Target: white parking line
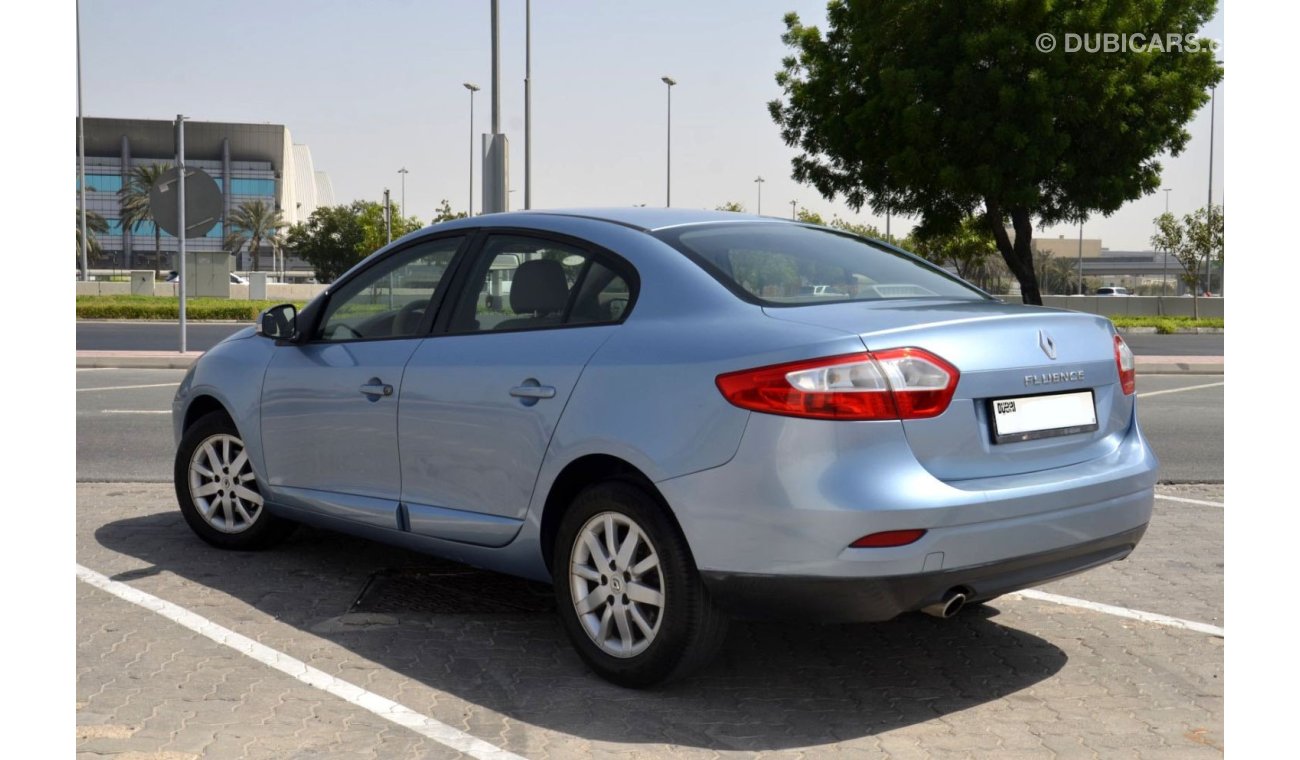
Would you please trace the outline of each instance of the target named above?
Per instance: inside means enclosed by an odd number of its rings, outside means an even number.
[[[355,706],[413,731],[445,746],[483,760],[523,760],[520,756],[509,752],[379,695],[342,680],[169,602],[107,577],[77,564],[77,576],[79,580],[160,615],[211,640],[240,652],[303,683],[336,696]]]
[[[1225,504],[1217,502],[1163,495],[1157,493],[1154,498],[1170,501],[1211,507],[1224,508]]]
[[[1178,393],[1188,391],[1224,386],[1225,382],[1217,382],[1192,386],[1139,393],[1136,397],[1143,398],[1165,394]]]
[[[100,411],[100,413],[105,414],[171,414],[171,410],[127,410],[105,409]]]
[[[1220,627],[1149,612],[1120,607],[1043,592],[1030,589],[1014,593],[1024,598],[1064,605],[1165,626],[1189,630],[1222,638],[1224,637],[1224,629]]]
[[[105,387],[83,388],[78,388],[76,392],[107,391],[152,388],[161,387],[178,386],[180,382],[171,382],[169,383],[162,383]]]

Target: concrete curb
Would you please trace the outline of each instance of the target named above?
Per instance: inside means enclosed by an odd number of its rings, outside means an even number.
[[[203,352],[154,352],[132,351],[76,351],[76,368],[151,369],[188,369]]]
[[[143,324],[147,325],[158,324],[166,324],[177,325],[178,318],[137,319],[121,318],[83,318],[79,317],[75,320],[79,323],[106,324]],[[191,325],[200,324],[238,324],[250,326],[255,325],[255,320],[239,319],[187,319],[187,323]]]
[[[1225,328],[1205,327],[1181,327],[1168,334],[1223,334]],[[1116,326],[1116,331],[1121,334],[1158,334],[1158,328],[1154,327],[1120,327]]]

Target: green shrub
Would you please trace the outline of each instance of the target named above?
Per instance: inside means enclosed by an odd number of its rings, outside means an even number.
[[[1154,327],[1159,334],[1172,334],[1183,328],[1199,327],[1223,329],[1224,325],[1224,318],[1202,318],[1198,320],[1190,317],[1168,316],[1116,316],[1111,318],[1113,323],[1118,327]]]
[[[179,318],[179,299],[171,297],[141,296],[78,296],[76,300],[76,315],[78,319],[125,319],[148,320],[175,320]],[[187,320],[216,320],[255,321],[261,311],[280,302],[271,300],[259,301],[236,300],[213,298],[189,298],[187,302]],[[305,304],[297,303],[299,309]]]

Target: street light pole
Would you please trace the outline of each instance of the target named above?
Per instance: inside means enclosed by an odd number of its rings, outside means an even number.
[[[1079,231],[1078,254],[1078,294],[1082,296],[1084,294],[1083,275],[1083,223],[1081,220]]]
[[[1212,93],[1209,150],[1209,175],[1207,191],[1206,223],[1208,228],[1212,212],[1213,184],[1213,172],[1215,109],[1217,86],[1211,86]],[[1205,289],[1207,293],[1211,291],[1211,258],[1210,253],[1207,249],[1206,254],[1205,277]]]
[[[762,184],[765,180],[759,175],[754,181],[757,186],[757,214],[761,216],[761,190]]]
[[[401,204],[400,209],[403,214],[406,208],[405,201],[405,175],[410,172],[403,167],[397,171],[401,176]]]
[[[1165,292],[1169,286],[1169,251],[1165,250],[1165,272],[1160,275],[1160,292],[1161,298],[1164,298]],[[1175,189],[1172,187],[1165,187],[1165,214],[1169,213],[1169,193]]]
[[[524,204],[526,210],[531,208],[531,0],[526,0],[526,51],[525,98],[524,128],[525,132],[524,145],[524,169],[525,173],[524,182]]]
[[[792,217],[791,215],[792,220],[797,220],[797,211],[796,213],[797,201],[791,199],[790,204],[792,208]]]
[[[186,291],[188,284],[186,277],[186,242],[188,235],[188,229],[186,219],[185,190],[185,178],[184,115],[178,114],[176,118],[176,162],[178,169],[177,196],[178,210],[177,241],[177,259],[178,285],[180,348],[182,354],[187,352],[187,298]]]
[[[667,148],[666,152],[667,156],[666,189],[666,207],[671,207],[671,88],[678,83],[669,76],[664,76],[660,78],[667,86]]]
[[[84,133],[84,124],[82,108],[81,61],[79,16],[79,1],[76,8],[77,40],[77,104],[79,168],[79,221],[81,233],[80,247],[81,267],[81,281],[89,281],[88,262],[88,239],[86,197]]]
[[[469,133],[470,137],[469,164],[469,193],[468,216],[472,217],[474,208],[473,199],[474,194],[473,188],[474,143],[474,94],[481,88],[474,84],[467,82],[462,85],[469,91],[470,99],[470,123]]]

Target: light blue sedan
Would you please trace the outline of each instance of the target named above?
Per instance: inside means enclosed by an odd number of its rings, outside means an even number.
[[[646,687],[706,664],[723,642],[729,617],[781,616],[814,622],[882,621],[913,610],[951,617],[960,607],[1126,557],[1137,546],[1151,515],[1157,462],[1137,426],[1134,357],[1105,317],[1003,303],[932,265],[887,244],[808,224],[728,213],[645,208],[506,213],[440,224],[406,236],[356,265],[302,311],[282,305],[203,355],[184,378],[174,402],[176,492],[185,519],[201,538],[220,547],[245,549],[270,545],[302,521],[553,584],[563,625],[582,658],[597,673],[618,684]]]

